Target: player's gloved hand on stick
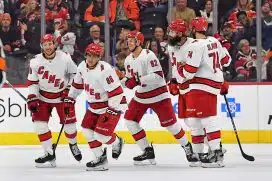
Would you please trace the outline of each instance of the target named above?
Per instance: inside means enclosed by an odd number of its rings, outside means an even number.
[[[112,108],[107,108],[106,112],[99,117],[98,122],[114,122],[119,120],[121,113],[121,111],[118,111]]]
[[[132,89],[138,85],[139,85],[139,82],[137,82],[135,77],[130,77],[132,78],[128,78],[125,83],[125,86],[130,89]]]
[[[229,84],[225,81],[224,81],[221,87],[220,92],[221,95],[225,95],[228,94]]]
[[[172,79],[168,85],[169,90],[172,95],[174,95],[174,96],[179,94],[179,90],[177,81],[175,80],[177,79]]]
[[[70,89],[68,87],[66,88],[62,91],[61,100],[63,101],[67,96],[68,98],[69,91]]]
[[[66,116],[70,115],[70,114],[74,109],[74,105],[76,102],[76,100],[74,98],[70,97],[66,97],[66,99],[65,97],[63,101],[64,103],[64,112]]]
[[[27,101],[27,105],[29,110],[33,113],[35,113],[39,111],[39,100],[36,95],[32,94],[30,94],[29,96],[28,94]]]

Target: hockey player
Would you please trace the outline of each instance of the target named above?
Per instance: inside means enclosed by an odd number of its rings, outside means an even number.
[[[70,112],[70,107],[72,108],[78,95],[84,90],[87,96],[89,107],[81,124],[83,132],[91,149],[95,155],[96,159],[86,164],[87,170],[108,170],[108,163],[106,149],[102,150],[102,143],[112,145],[112,157],[117,159],[121,153],[123,145],[123,140],[114,133],[114,130],[119,120],[121,113],[121,104],[127,104],[123,96],[123,90],[121,86],[121,83],[114,69],[107,63],[103,61],[100,61],[102,49],[99,44],[91,43],[86,47],[86,61],[82,62],[78,67],[76,76],[74,78],[71,89],[67,98],[65,98],[65,112],[69,114]]]
[[[153,147],[148,144],[145,131],[139,124],[143,116],[148,108],[152,108],[159,118],[161,126],[166,128],[171,133],[172,133],[185,151],[187,159],[190,162],[193,158],[192,148],[186,137],[185,133],[181,125],[177,120],[174,113],[170,97],[159,61],[153,52],[146,49],[142,49],[141,45],[144,43],[144,37],[142,33],[136,31],[128,32],[127,38],[128,40],[128,46],[131,53],[125,60],[126,77],[122,80],[127,88],[132,89],[136,87],[135,97],[130,101],[128,109],[125,113],[124,117],[125,119],[126,125],[135,140],[143,152],[144,153],[133,158],[135,164],[139,164],[147,159],[151,164],[155,164],[155,156]]]
[[[52,136],[48,126],[49,117],[53,108],[56,108],[61,124],[64,124],[64,131],[65,135],[69,141],[69,145],[72,153],[76,160],[79,161],[83,158],[79,149],[78,149],[76,137],[77,133],[75,111],[73,110],[70,115],[66,117],[64,113],[64,105],[63,100],[68,94],[72,80],[76,73],[76,66],[69,55],[60,51],[56,51],[55,39],[52,34],[47,34],[41,37],[41,43],[42,53],[37,55],[30,61],[30,65],[28,77],[29,87],[29,94],[27,100],[28,109],[32,112],[32,117],[35,129],[45,153],[45,155],[35,160],[36,166],[41,167],[48,166],[45,163],[49,162],[49,167],[55,167],[55,153],[52,147]]]
[[[193,41],[195,41],[194,39],[187,36],[188,27],[187,23],[183,20],[182,19],[178,19],[171,22],[168,27],[168,48],[169,54],[172,64],[172,78],[169,84],[168,85],[169,90],[172,95],[179,95],[179,104],[183,102],[183,95],[189,90],[186,88],[181,87],[183,86],[178,86],[180,85],[184,82],[184,78],[180,77],[177,71],[177,67],[185,63],[185,58],[188,48]],[[182,110],[179,109],[178,112],[179,118],[185,119]]]
[[[230,57],[223,49],[219,41],[214,38],[206,38],[205,33],[208,24],[204,18],[195,18],[190,24],[193,34],[197,41],[192,42],[187,52],[187,55],[185,59],[185,64],[178,67],[178,72],[181,77],[185,79],[185,80],[181,87],[187,87],[188,91],[184,96],[183,104],[179,104],[180,108],[178,109],[182,109],[186,117],[191,119],[185,119],[186,123],[189,127],[191,129],[192,139],[194,149],[199,155],[202,167],[224,167],[223,160],[224,155],[222,151],[220,129],[217,124],[219,120],[217,116],[217,96],[219,93],[226,94],[228,89],[227,85],[224,82],[222,70],[221,71],[223,65],[229,64]],[[203,145],[205,134],[207,137],[209,146],[211,150],[208,154],[203,154]]]

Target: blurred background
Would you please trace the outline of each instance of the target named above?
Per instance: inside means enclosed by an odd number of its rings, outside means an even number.
[[[272,81],[272,0],[0,0],[0,37],[3,43],[7,61],[7,78],[11,84],[25,84],[27,78],[29,62],[31,58],[41,52],[39,40],[42,34],[51,33],[56,37],[59,50],[69,53],[77,65],[84,60],[84,51],[87,45],[92,42],[97,43],[104,49],[103,55],[103,60],[109,62],[117,69],[124,71],[124,61],[129,52],[125,38],[127,33],[132,30],[136,29],[142,32],[145,36],[145,48],[151,49],[158,57],[161,61],[166,74],[169,67],[168,61],[167,40],[166,34],[168,23],[172,20],[180,18],[188,22],[197,16],[202,16],[206,17],[209,23],[208,35],[217,37],[227,47],[232,58],[232,62],[230,66],[224,69],[224,75],[226,80],[232,82],[268,82]]]

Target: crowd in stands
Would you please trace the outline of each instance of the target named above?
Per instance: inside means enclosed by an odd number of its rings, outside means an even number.
[[[123,63],[129,52],[126,40],[126,34],[130,31],[136,29],[142,32],[145,36],[145,48],[154,51],[163,64],[166,76],[169,65],[168,61],[167,42],[166,32],[169,21],[180,18],[184,20],[188,23],[196,16],[205,16],[209,24],[208,35],[213,36],[212,32],[213,20],[213,4],[212,0],[174,0],[174,7],[168,12],[168,0],[109,0],[109,10],[104,13],[104,0],[46,0],[46,9],[45,13],[46,23],[46,33],[52,33],[56,37],[59,49],[70,54],[75,62],[78,64],[84,59],[84,51],[87,45],[92,42],[100,44],[104,49],[104,33],[105,13],[108,13],[111,26],[110,29],[110,48],[111,60],[104,60],[111,63],[118,69],[124,71]],[[28,70],[29,60],[36,54],[41,52],[39,40],[40,40],[41,28],[40,20],[41,16],[40,7],[40,0],[0,0],[0,37],[4,45],[4,49],[7,56],[7,64],[8,68],[7,73],[11,83],[18,84],[24,84]],[[232,65],[224,70],[225,79],[229,81],[256,81],[257,76],[256,35],[256,0],[219,0],[218,11],[218,15],[219,25],[218,32],[215,36],[223,40],[225,45],[228,49],[232,58]],[[261,64],[262,73],[261,77],[263,81],[272,81],[272,0],[262,0],[262,15],[261,19],[262,27],[262,46],[263,50]]]

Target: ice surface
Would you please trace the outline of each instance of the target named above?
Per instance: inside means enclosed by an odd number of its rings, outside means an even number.
[[[227,150],[225,157],[226,168],[190,168],[186,161],[184,152],[179,145],[154,145],[156,156],[157,166],[133,166],[132,157],[141,153],[137,145],[125,145],[122,155],[117,161],[111,158],[111,148],[108,149],[109,167],[109,171],[95,172],[85,171],[85,164],[92,159],[93,156],[87,145],[79,145],[83,154],[83,159],[80,164],[74,160],[67,145],[62,145],[57,148],[57,168],[34,168],[34,159],[42,155],[44,151],[38,146],[26,146],[0,147],[0,181],[89,181],[272,181],[272,145],[243,145],[244,151],[249,154],[255,157],[255,162],[251,162],[244,160],[240,153],[238,146],[234,145],[223,145]]]

